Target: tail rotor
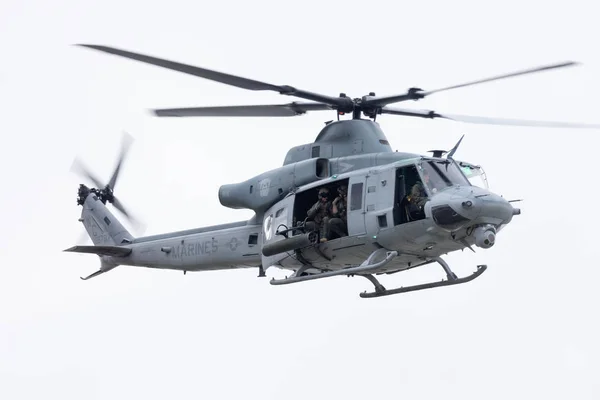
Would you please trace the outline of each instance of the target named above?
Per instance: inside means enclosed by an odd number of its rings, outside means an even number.
[[[103,204],[110,203],[125,216],[136,232],[142,234],[145,229],[145,225],[128,211],[121,201],[115,196],[114,191],[124,162],[128,154],[131,145],[133,141],[133,137],[125,131],[123,134],[121,149],[117,162],[109,181],[105,184],[94,174],[93,174],[79,158],[75,158],[70,170],[72,172],[91,182],[95,187],[89,188],[84,184],[80,184],[77,201],[77,205],[83,205],[87,197],[90,193],[94,193]]]

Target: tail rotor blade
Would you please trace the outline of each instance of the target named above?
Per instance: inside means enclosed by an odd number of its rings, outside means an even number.
[[[122,164],[126,156],[133,141],[133,137],[125,131],[123,134],[123,140],[122,144],[121,151],[117,164],[108,184],[111,189],[114,190],[119,174]]]
[[[104,186],[98,178],[90,172],[88,168],[83,164],[79,158],[75,158],[71,167],[70,171],[86,178],[93,182],[96,187],[100,188]]]
[[[131,216],[126,210],[122,203],[121,203],[117,197],[113,197],[112,202],[111,202],[113,206],[121,212],[125,217],[130,218],[131,218]]]
[[[113,197],[112,201],[112,205],[117,209],[125,216],[136,231],[137,234],[142,234],[141,232],[145,231],[146,225],[140,220],[134,216],[133,216],[131,212],[127,211],[123,204],[122,204],[118,198]]]

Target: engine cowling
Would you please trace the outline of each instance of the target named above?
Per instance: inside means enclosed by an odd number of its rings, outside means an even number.
[[[228,184],[220,187],[218,193],[220,203],[226,207],[234,209],[250,209],[256,212],[264,211],[277,201],[284,197],[292,189],[330,176],[330,167],[329,160],[325,158],[312,158],[283,166],[256,176],[246,181],[234,184]]]

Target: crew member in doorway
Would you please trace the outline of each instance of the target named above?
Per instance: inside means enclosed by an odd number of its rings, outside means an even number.
[[[411,191],[407,198],[409,205],[409,211],[411,219],[414,220],[421,219],[425,217],[424,210],[424,206],[428,199],[427,194],[422,183],[419,181],[412,186]]]
[[[329,235],[329,220],[332,214],[332,204],[329,198],[329,189],[324,187],[319,189],[318,194],[318,200],[309,210],[307,214],[307,219],[306,226],[308,230],[319,231],[320,237],[320,242],[326,242]]]
[[[341,185],[338,189],[338,196],[334,200],[332,204],[332,217],[329,221],[329,230],[330,236],[332,233],[337,235],[338,237],[347,236],[347,185]],[[327,238],[331,240],[331,236]]]

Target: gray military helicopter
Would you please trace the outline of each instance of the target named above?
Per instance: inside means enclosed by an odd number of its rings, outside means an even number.
[[[328,122],[313,142],[292,147],[288,152],[282,166],[239,183],[222,185],[217,193],[221,204],[232,209],[251,209],[255,214],[250,220],[142,237],[134,237],[105,206],[108,201],[127,217],[128,213],[113,192],[126,152],[124,147],[114,172],[108,183],[104,184],[81,165],[80,172],[94,183],[95,189],[80,184],[77,201],[82,207],[81,220],[94,245],[76,245],[64,251],[95,254],[100,257],[100,270],[82,279],[86,280],[123,265],[184,271],[202,271],[239,268],[258,268],[260,278],[270,266],[294,271],[288,278],[270,280],[271,285],[282,285],[342,275],[364,277],[374,285],[374,291],[359,293],[363,299],[464,283],[479,277],[488,267],[480,264],[470,276],[458,278],[441,256],[452,252],[476,247],[487,249],[495,245],[497,234],[521,212],[509,201],[489,190],[486,175],[481,166],[454,158],[462,139],[449,151],[434,150],[432,156],[399,152],[394,152],[376,120],[377,115],[386,114],[434,119],[441,118],[467,122],[530,126],[600,128],[596,125],[502,119],[443,114],[432,111],[391,108],[389,104],[418,99],[443,91],[530,73],[575,65],[567,62],[512,73],[430,91],[414,88],[400,95],[376,96],[374,92],[360,98],[352,98],[343,93],[335,97],[310,92],[285,85],[280,86],[105,46],[79,45],[250,90],[265,90],[312,101],[273,105],[263,105],[158,109],[152,111],[159,117],[279,117],[300,115],[311,111],[334,110],[338,120]],[[438,262],[444,269],[446,280],[387,290],[375,276],[387,275],[426,265]],[[339,215],[327,214],[320,220],[313,212],[334,200]],[[345,212],[341,204],[335,192],[345,200]],[[351,119],[339,120],[345,114],[351,115]]]

